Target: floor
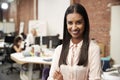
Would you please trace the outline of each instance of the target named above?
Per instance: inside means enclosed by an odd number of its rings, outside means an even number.
[[[9,74],[8,76],[6,73],[7,71],[10,66],[10,64],[6,62],[4,63],[5,64],[1,63],[2,58],[1,60],[1,55],[0,58],[0,80],[21,80],[20,77],[20,72],[18,72],[14,71],[14,72]],[[15,67],[19,67],[22,66],[16,63],[14,65]],[[35,73],[34,71],[34,76],[36,76]],[[38,79],[36,80],[41,80],[42,79]],[[42,74],[41,72],[40,74]],[[33,79],[35,80],[37,79]]]
[[[0,80],[22,80],[20,78],[19,73],[14,71],[14,72],[9,74],[8,76],[6,73],[7,71],[10,66],[10,64],[6,62],[5,61],[3,65],[2,61],[4,60],[5,55],[2,54],[1,56],[1,49],[0,51]]]
[[[5,64],[0,64],[0,80],[20,80],[19,73],[18,72],[14,72],[8,75],[7,76],[6,72],[8,68],[9,67],[11,66],[7,63]]]
[[[10,64],[9,63],[1,64],[0,62],[0,80],[21,80],[20,77],[20,72],[18,72],[14,71],[14,72],[9,74],[8,76],[6,73],[7,71],[10,66]],[[16,64],[13,65],[16,67],[20,67],[20,65]],[[42,79],[38,79],[36,80],[41,80]],[[34,71],[34,73],[33,76],[35,73]],[[37,79],[33,79],[35,80]]]

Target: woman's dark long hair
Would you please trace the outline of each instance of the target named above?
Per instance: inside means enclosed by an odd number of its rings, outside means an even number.
[[[85,23],[84,27],[85,25],[85,28],[83,34],[83,43],[81,48],[79,49],[81,49],[80,52],[79,60],[78,65],[80,65],[87,66],[88,62],[88,56],[89,42],[89,21],[87,13],[84,7],[80,4],[72,4],[74,5],[70,5],[67,9],[65,13],[64,20],[64,29],[63,42],[62,49],[59,61],[59,66],[62,64],[67,64],[66,61],[69,49],[69,46],[70,40],[72,37],[69,33],[67,29],[67,19],[66,19],[68,14],[74,13],[75,12],[79,14],[83,17]]]
[[[14,41],[13,45],[17,45],[15,46],[20,47],[18,44],[19,41],[22,41],[22,38],[20,36],[16,36],[14,40]]]

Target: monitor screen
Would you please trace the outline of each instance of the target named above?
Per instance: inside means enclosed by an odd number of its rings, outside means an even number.
[[[47,45],[47,48],[49,48],[49,43],[51,39],[52,41],[52,48],[56,48],[59,44],[61,40],[57,38],[59,37],[56,36],[43,36],[42,39],[42,43],[43,45]],[[40,45],[40,41],[41,43],[40,39],[41,41],[40,37],[36,37],[35,40],[35,44],[36,44]]]
[[[15,36],[5,36],[5,42],[8,43],[13,43],[14,41]]]
[[[47,36],[43,36],[42,39],[42,43],[43,45],[48,44],[49,44],[49,38]],[[41,45],[39,44],[41,44],[40,41],[41,43],[40,39],[41,41],[40,37],[36,37],[35,40],[35,44]]]

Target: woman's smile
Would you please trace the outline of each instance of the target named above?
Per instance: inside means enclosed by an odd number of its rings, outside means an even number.
[[[75,39],[82,38],[82,37],[84,30],[84,20],[82,16],[80,14],[76,13],[70,13],[72,14],[68,14],[67,17],[67,27],[68,31],[72,37],[73,38]]]
[[[77,30],[71,30],[72,34],[75,35],[79,35],[80,31],[80,29],[75,29]]]

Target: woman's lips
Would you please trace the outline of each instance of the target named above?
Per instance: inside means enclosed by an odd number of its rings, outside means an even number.
[[[79,34],[80,30],[72,30],[72,34],[76,35]]]

